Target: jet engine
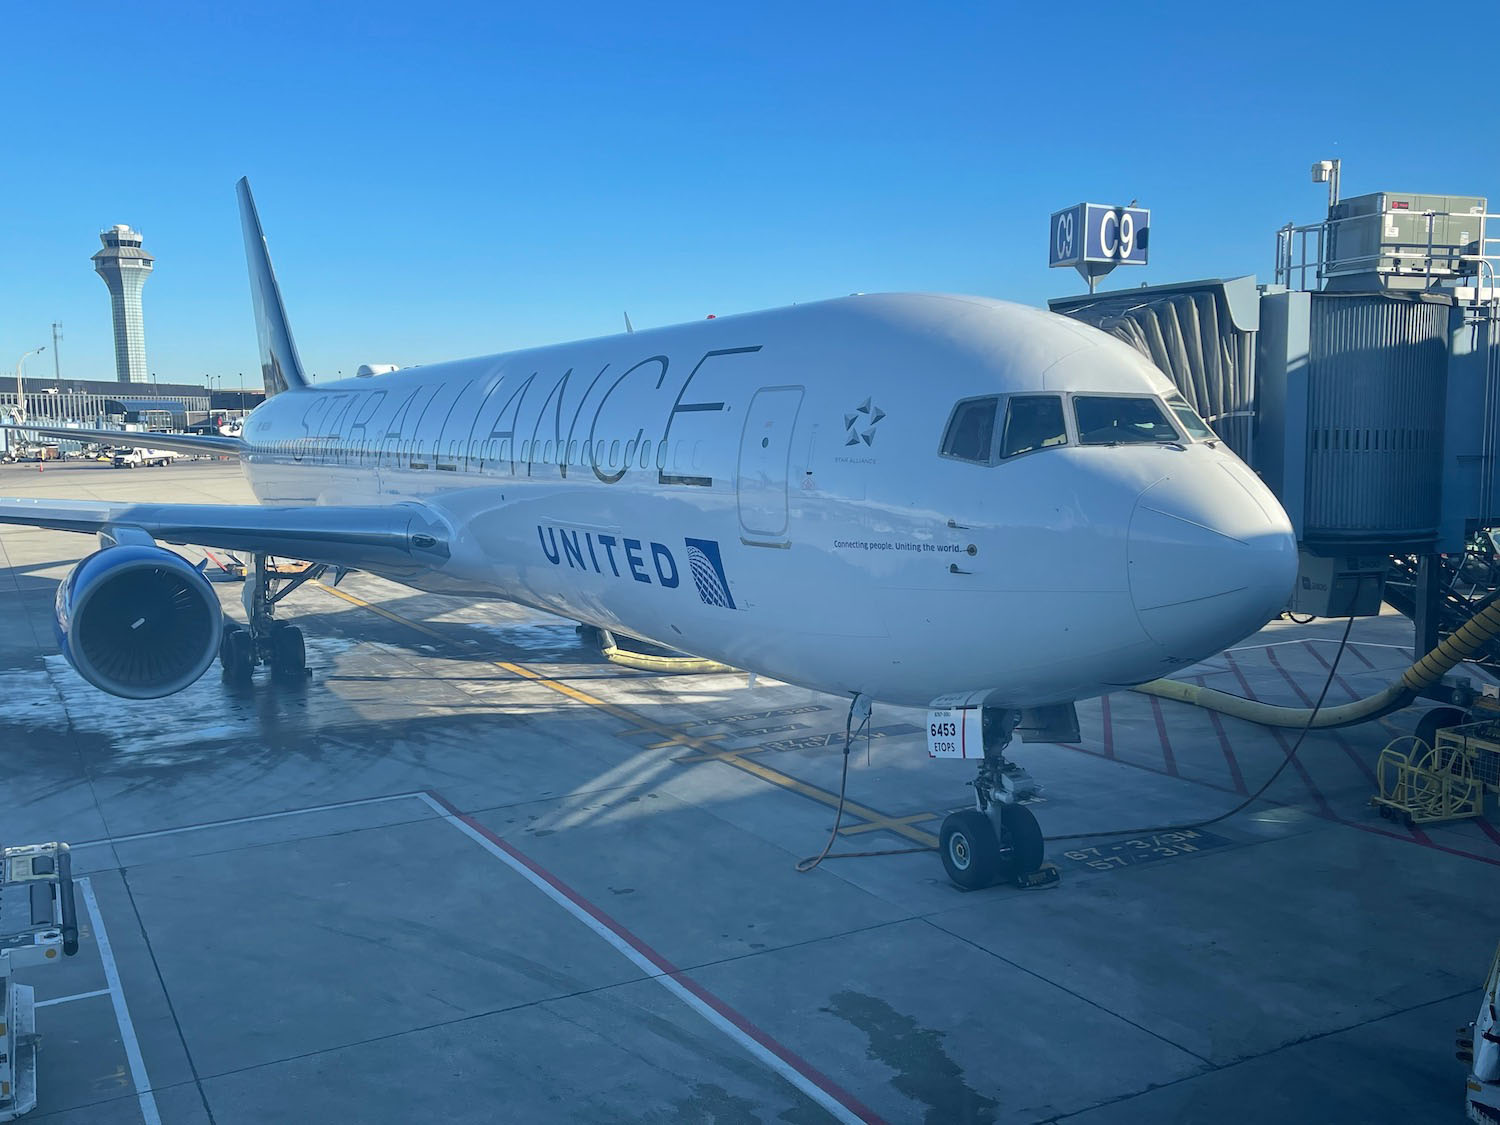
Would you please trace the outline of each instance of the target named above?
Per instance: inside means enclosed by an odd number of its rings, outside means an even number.
[[[202,573],[179,554],[152,544],[127,544],[103,548],[78,563],[57,590],[55,628],[63,654],[76,671],[92,685],[119,697],[143,699],[162,697],[184,689],[198,679],[218,655],[222,628],[222,611],[216,593]]]

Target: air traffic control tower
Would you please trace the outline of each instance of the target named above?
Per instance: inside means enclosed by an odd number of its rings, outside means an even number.
[[[123,383],[147,383],[148,377],[145,355],[141,292],[145,281],[153,268],[154,258],[143,250],[141,235],[125,224],[118,224],[99,233],[103,248],[92,256],[96,271],[110,290],[113,320],[117,380]]]

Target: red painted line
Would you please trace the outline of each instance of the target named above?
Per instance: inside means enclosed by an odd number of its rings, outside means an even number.
[[[1358,694],[1344,679],[1341,675],[1334,674],[1334,682],[1352,699],[1358,698]],[[1303,642],[1303,645],[1312,656],[1326,670],[1332,670],[1329,662],[1318,653],[1315,647],[1308,642]],[[1347,652],[1353,649],[1346,649]]]
[[[1243,795],[1248,793],[1239,765],[1221,718],[1218,712],[1208,709],[1207,713],[1217,737],[1236,791]],[[1195,676],[1200,686],[1204,686],[1204,676]]]
[[[1386,829],[1349,820],[1335,815],[1331,819],[1347,827],[1428,848],[1448,854],[1471,859],[1500,868],[1500,858],[1485,856],[1436,843],[1425,836],[1421,839]]]
[[[1338,731],[1331,732],[1334,741],[1363,775],[1372,790],[1379,787],[1373,771],[1356,748]],[[1314,701],[1298,684],[1281,663],[1273,650],[1267,648],[1267,655],[1269,660],[1295,692],[1307,708],[1314,706]],[[1308,646],[1325,668],[1330,666]],[[1413,835],[1422,835],[1419,830],[1413,829]],[[1345,684],[1345,691],[1349,690]]]
[[[1302,779],[1321,814],[1331,819],[1339,819],[1326,799],[1312,779],[1300,760],[1300,747],[1298,757],[1292,757],[1292,748],[1281,729],[1273,729],[1271,733],[1283,751],[1284,756],[1291,759],[1291,767]]]
[[[1108,758],[1103,752],[1092,750],[1080,745],[1056,743],[1057,747],[1105,760],[1110,760],[1130,768],[1143,770],[1163,777],[1170,776],[1162,768],[1123,758]],[[1178,775],[1176,779],[1228,794],[1233,794],[1235,791],[1225,786],[1190,776]]]
[[[1311,813],[1324,820],[1360,831],[1427,848],[1494,866],[1500,868],[1500,858],[1483,855],[1436,843],[1424,834],[1420,838],[1348,819],[1335,813],[1297,760],[1291,765],[1301,776],[1317,806]],[[1235,792],[1226,787],[1188,776],[1179,776],[1179,780],[1225,793]],[[1115,759],[1119,764],[1153,773],[1159,776],[1167,776],[1162,769],[1126,759]],[[1078,745],[1055,744],[1062,748],[1104,760],[1105,754]],[[1480,823],[1490,837],[1500,844],[1500,833],[1482,819]],[[1291,803],[1274,801],[1266,795],[1260,799],[1275,807],[1297,807]],[[1282,749],[1284,754],[1288,753],[1289,747],[1283,740]],[[1281,742],[1281,732],[1275,731],[1276,738]]]
[[[1347,647],[1348,651],[1365,665],[1368,670],[1375,670],[1375,665],[1360,652],[1355,642],[1351,642]]]
[[[1486,817],[1481,816],[1475,819],[1483,832],[1493,843],[1500,844],[1500,832],[1490,823]]]
[[[1304,706],[1309,708],[1313,706],[1313,699],[1305,693],[1298,683],[1290,675],[1278,659],[1274,651],[1268,647],[1265,652],[1270,662],[1293,690],[1299,698]]]
[[[1230,652],[1225,651],[1223,655],[1230,669],[1238,681],[1244,695],[1251,700],[1258,701],[1258,697],[1250,686],[1239,665]]]
[[[558,878],[473,818],[461,812],[448,800],[433,790],[427,790],[427,795],[455,818],[461,821],[528,869],[630,946],[659,969],[768,1051],[775,1055],[858,1117],[872,1125],[886,1125],[874,1111],[817,1069],[795,1052],[780,1043],[689,977],[649,945]]]
[[[1103,748],[1104,756],[1111,759],[1115,758],[1112,722],[1112,714],[1110,697],[1106,695],[1101,697],[1101,709],[1103,728]]]
[[[1174,755],[1167,733],[1165,721],[1159,699],[1152,695],[1149,699],[1158,734],[1167,774],[1173,777],[1179,776]]]

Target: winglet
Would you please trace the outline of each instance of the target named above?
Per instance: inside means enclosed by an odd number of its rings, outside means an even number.
[[[264,386],[268,397],[280,392],[308,386],[288,324],[284,306],[271,262],[267,245],[247,178],[241,178],[236,185],[251,285]]]

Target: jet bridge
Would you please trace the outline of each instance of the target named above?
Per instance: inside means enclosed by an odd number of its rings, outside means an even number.
[[[1477,536],[1500,523],[1500,298],[1494,275],[1500,262],[1500,230],[1482,198],[1385,192],[1334,203],[1323,222],[1277,231],[1275,281],[1266,285],[1249,276],[1085,294],[1050,301],[1051,310],[1090,323],[1131,344],[1154,361],[1231,447],[1269,484],[1289,514],[1301,548],[1302,565],[1291,610],[1322,616],[1376,613],[1381,603],[1391,559],[1402,559],[1390,601],[1417,621],[1419,654],[1436,644],[1448,605],[1442,593]]]

